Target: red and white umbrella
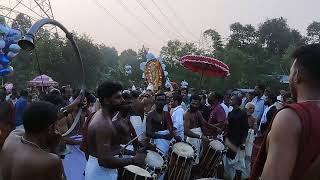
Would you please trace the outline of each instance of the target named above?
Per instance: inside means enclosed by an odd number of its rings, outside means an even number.
[[[55,81],[50,77],[46,75],[41,75],[36,77],[32,80],[28,82],[28,84],[29,86],[40,87],[58,86],[58,83]]]
[[[203,76],[216,77],[226,78],[229,74],[229,67],[224,63],[214,58],[204,56],[196,55],[185,55],[187,56],[183,56],[180,60],[181,65],[190,70],[201,74],[201,77],[200,86],[202,81]]]

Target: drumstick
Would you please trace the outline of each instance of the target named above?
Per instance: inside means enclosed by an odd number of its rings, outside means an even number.
[[[126,148],[128,146],[139,137],[143,134],[145,133],[143,131],[142,133],[138,135],[127,143],[125,146],[120,149],[120,152],[124,151]]]

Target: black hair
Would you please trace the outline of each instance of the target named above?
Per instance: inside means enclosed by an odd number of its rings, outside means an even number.
[[[264,85],[260,84],[259,84],[255,86],[259,87],[257,88],[263,91],[264,92],[266,88],[265,87]]]
[[[60,91],[63,95],[64,93],[65,95],[66,89],[68,89],[68,88],[72,90],[72,89],[70,85],[66,85],[68,86],[62,86],[60,90]]]
[[[178,104],[181,105],[182,101],[183,98],[182,98],[181,94],[178,93],[174,93],[172,97],[173,101],[178,101]]]
[[[130,91],[125,91],[127,92],[124,92],[123,91],[122,96],[124,100],[129,99],[133,98],[132,97],[132,93],[131,95]]]
[[[242,99],[238,96],[236,95],[231,96],[234,97],[237,102],[237,105],[240,106],[241,106],[242,103]]]
[[[61,107],[62,106],[64,101],[58,90],[52,90],[51,92],[47,94],[44,98],[44,100],[51,103],[57,107]]]
[[[302,72],[306,74],[307,78],[312,81],[316,83],[314,84],[319,84],[320,80],[320,73],[319,69],[320,65],[320,43],[315,43],[317,44],[312,44],[303,46],[298,48],[293,52],[292,57],[292,58],[296,60],[295,63],[295,67],[302,71]]]
[[[123,90],[123,86],[119,83],[115,82],[111,82],[107,81],[99,85],[99,86],[97,90],[97,95],[99,100],[102,106],[103,104],[104,106],[104,98],[106,98],[110,97],[118,92]]]
[[[283,101],[284,103],[287,99],[292,98],[291,93],[286,93],[283,97]]]
[[[156,93],[155,95],[155,99],[156,101],[157,97],[161,96],[165,96],[165,99],[167,99],[166,93],[165,95],[163,92],[158,92],[160,93]]]
[[[201,101],[201,99],[200,95],[203,95],[201,94],[195,94],[191,96],[190,101],[191,102],[193,101],[191,100],[196,100]]]
[[[56,107],[52,104],[48,102],[40,101],[39,102],[35,102],[30,104],[25,110],[22,117],[23,121],[23,123],[26,133],[36,133],[34,134],[40,133],[48,129],[48,127],[54,123],[57,119],[57,114],[58,112]]]
[[[211,93],[208,98],[208,101],[211,105],[216,99],[220,104],[223,100],[223,98],[222,94],[221,94],[217,92],[213,92],[215,93]]]
[[[24,90],[21,90],[20,92],[20,96],[27,97],[28,97],[28,91]]]
[[[138,98],[140,96],[140,92],[136,90],[132,90],[131,93],[133,98]]]

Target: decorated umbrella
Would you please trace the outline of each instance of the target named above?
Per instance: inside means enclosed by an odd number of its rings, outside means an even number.
[[[209,57],[202,56],[198,55],[185,55],[187,56],[183,56],[180,60],[181,63],[185,68],[190,70],[201,74],[200,87],[202,80],[203,76],[217,77],[226,78],[229,74],[229,67],[224,63],[216,59]]]
[[[42,87],[57,86],[58,86],[58,83],[55,81],[50,77],[46,75],[41,75],[36,77],[32,80],[28,82],[29,87],[30,86],[39,87],[41,86]]]

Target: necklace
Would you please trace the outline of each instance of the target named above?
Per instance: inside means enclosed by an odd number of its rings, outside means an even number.
[[[42,150],[42,148],[38,145],[32,142],[27,140],[22,136],[21,137],[21,141],[22,143],[31,145],[37,148]]]

